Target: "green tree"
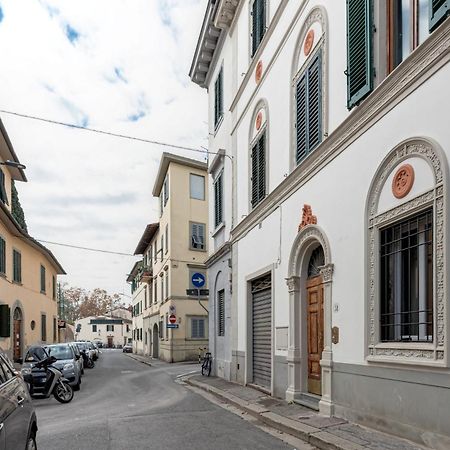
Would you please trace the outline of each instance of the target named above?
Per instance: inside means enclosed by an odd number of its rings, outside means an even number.
[[[23,209],[21,205],[16,187],[14,181],[12,182],[11,203],[11,211],[12,215],[24,231],[28,231],[24,213]]]

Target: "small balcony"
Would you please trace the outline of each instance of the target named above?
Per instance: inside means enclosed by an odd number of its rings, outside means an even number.
[[[141,273],[141,281],[144,282],[150,282],[153,276],[153,268],[151,267],[143,267]]]

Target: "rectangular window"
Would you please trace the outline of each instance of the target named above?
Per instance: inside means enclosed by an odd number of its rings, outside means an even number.
[[[160,260],[163,261],[164,245],[164,235],[162,234],[160,238],[161,243],[160,241],[161,246],[160,249],[161,253]]]
[[[56,278],[53,274],[52,279],[52,296],[53,300],[56,300]]]
[[[94,324],[92,326],[92,332],[95,333],[97,332],[97,326],[98,325]]]
[[[158,301],[158,297],[157,293],[158,295],[157,287],[158,283],[157,282],[157,278],[155,278],[154,281],[154,302],[157,303]]]
[[[155,238],[154,245],[154,261],[156,264],[157,260],[157,241]]]
[[[169,184],[168,175],[166,175],[163,186],[163,202],[165,208],[169,198]]]
[[[320,50],[313,58],[308,66],[296,82],[296,124],[295,128],[296,138],[296,164],[298,164],[304,159],[321,143],[323,135],[322,130],[322,61]]]
[[[53,342],[57,342],[57,319],[55,318],[53,318]]]
[[[164,335],[163,336],[164,322],[164,317],[162,316],[160,317],[159,326],[159,338],[162,339],[163,339]]]
[[[416,341],[433,342],[433,210],[428,210],[417,215],[380,230],[380,337],[382,342]]]
[[[4,204],[8,204],[8,198],[6,193],[5,182],[5,176],[2,170],[0,168],[0,202],[1,200]]]
[[[162,190],[159,196],[160,212],[160,217],[162,216],[163,212],[163,192]]]
[[[110,324],[112,325],[107,325],[107,332],[114,332],[114,325]]]
[[[372,44],[373,25],[372,0],[347,0],[347,69],[346,73],[347,77],[347,106],[349,110],[356,105],[372,91],[373,87]]]
[[[41,317],[41,340],[42,342],[46,342],[47,338],[46,321],[46,315],[42,314]]]
[[[168,224],[166,224],[165,231],[165,251],[166,255],[168,253],[169,237],[169,228]]]
[[[190,222],[190,248],[196,250],[206,250],[205,239],[205,224],[196,223]]]
[[[217,128],[223,116],[223,66],[219,72],[215,82],[215,88],[214,111],[214,121],[215,129]]]
[[[266,134],[264,131],[252,148],[251,157],[251,204],[253,208],[265,198],[266,194],[266,163],[265,146]]]
[[[388,61],[388,70],[389,74],[393,70],[419,45],[429,36],[429,28],[428,24],[429,16],[429,0],[388,0],[387,6],[388,22],[387,27],[388,45],[387,49]]]
[[[153,247],[151,244],[148,251],[148,261],[150,268],[153,263]]]
[[[190,174],[190,198],[193,199],[201,200],[205,200],[205,178],[202,176],[197,175],[193,174]]]
[[[165,282],[166,287],[166,291],[165,298],[168,299],[169,295],[169,272],[166,272],[166,284]]]
[[[0,274],[6,274],[6,244],[5,240],[1,237],[0,238]]]
[[[44,266],[42,264],[40,267],[40,289],[41,293],[46,293],[46,270]]]
[[[203,318],[191,318],[191,338],[195,338],[204,339],[205,337],[205,319]]]
[[[214,222],[215,228],[222,224],[223,220],[223,172],[221,172],[214,181]]]
[[[220,336],[224,336],[225,334],[225,292],[226,291],[222,290],[217,293],[217,335]]]
[[[164,301],[164,275],[164,273],[162,277],[161,275],[161,300]]]
[[[450,0],[429,0],[430,8],[430,21],[429,26],[430,32],[437,28],[450,14]]]
[[[169,323],[168,319],[168,315],[166,312],[165,317],[165,325],[166,323],[165,330],[165,337],[167,341],[169,338],[169,328],[167,327],[168,321]]]
[[[144,307],[146,310],[148,306],[147,303],[147,286],[144,286]]]
[[[0,337],[10,337],[11,331],[11,326],[10,321],[11,313],[10,308],[7,304],[4,304],[0,305]]]
[[[22,282],[21,273],[21,254],[18,250],[13,250],[13,281],[17,283],[21,283]]]
[[[252,47],[251,56],[254,56],[264,36],[266,29],[266,0],[254,0],[253,3],[251,12],[252,24]]]

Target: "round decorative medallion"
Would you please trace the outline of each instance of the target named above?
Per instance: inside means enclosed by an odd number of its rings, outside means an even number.
[[[255,72],[255,79],[256,83],[259,83],[261,81],[263,70],[263,64],[261,60],[260,60],[257,64]]]
[[[312,49],[314,41],[315,34],[313,29],[311,29],[307,34],[304,43],[304,52],[305,56],[308,56],[310,53]]]
[[[403,164],[397,171],[394,176],[392,183],[392,191],[394,196],[398,199],[405,197],[411,190],[414,183],[414,176],[415,176],[413,167],[409,164]]]
[[[261,111],[259,111],[256,118],[256,129],[259,131],[261,127],[262,123],[263,116]]]

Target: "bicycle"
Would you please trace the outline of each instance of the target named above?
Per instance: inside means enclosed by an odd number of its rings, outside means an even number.
[[[205,375],[209,377],[211,373],[212,365],[212,356],[210,352],[206,352],[206,353],[203,359],[202,366],[202,375],[205,376]]]

